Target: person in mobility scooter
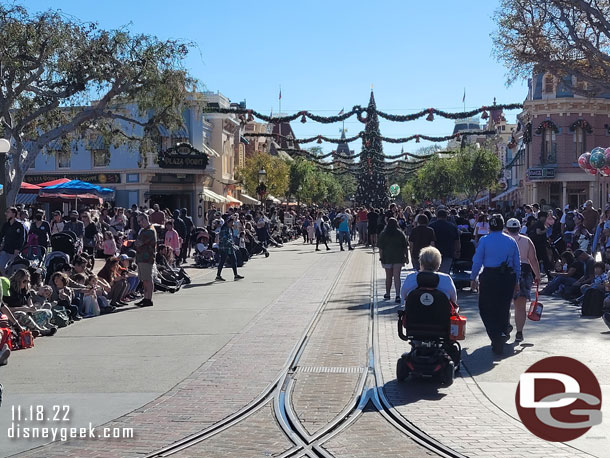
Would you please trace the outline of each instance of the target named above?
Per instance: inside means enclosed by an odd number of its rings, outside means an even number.
[[[437,272],[441,263],[441,254],[435,247],[426,247],[419,253],[420,271],[407,276],[402,286],[401,295],[405,301],[405,308],[399,312],[398,331],[400,339],[411,342],[411,351],[404,353],[397,362],[396,373],[398,381],[403,381],[410,375],[427,378],[438,377],[445,385],[451,385],[461,360],[461,345],[451,337],[452,316],[458,315],[456,287],[449,275]]]

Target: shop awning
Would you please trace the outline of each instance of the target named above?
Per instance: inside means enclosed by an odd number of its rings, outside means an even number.
[[[203,143],[203,148],[202,148],[205,153],[211,157],[220,157],[220,154],[217,152],[212,148]]]
[[[229,202],[229,204],[231,204],[244,205],[242,204],[244,203],[237,199],[232,197],[233,196],[226,196],[226,198]]]
[[[281,202],[280,200],[273,196],[269,194],[268,194],[266,198],[266,200],[268,200],[276,204],[280,204]]]
[[[501,200],[506,196],[507,196],[518,189],[518,186],[514,186],[501,193],[492,199],[493,203],[494,202]]]
[[[97,204],[101,205],[103,203],[103,199],[93,194],[86,193],[82,194],[72,194],[74,195],[46,192],[42,191],[38,196],[38,202],[59,203],[67,203],[76,202],[84,204]]]
[[[255,205],[260,205],[261,203],[260,201],[248,195],[242,193],[240,196],[241,199],[247,203]]]
[[[15,202],[16,204],[29,205],[33,204],[37,199],[39,194],[35,193],[21,193],[21,192],[17,194]]]
[[[204,188],[202,193],[203,197],[203,200],[206,201],[217,203],[228,203],[229,201],[228,199],[208,189]]]
[[[489,195],[486,195],[474,201],[475,204],[479,204],[485,202],[489,200]]]

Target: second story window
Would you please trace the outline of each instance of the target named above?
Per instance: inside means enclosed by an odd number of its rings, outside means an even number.
[[[58,169],[63,168],[70,168],[71,166],[71,156],[70,152],[60,151],[56,152],[57,166]]]
[[[551,128],[546,128],[543,132],[543,139],[542,150],[543,156],[542,163],[555,163],[556,143],[555,131]]]
[[[586,136],[584,128],[578,126],[575,130],[574,136],[576,147],[576,159],[585,152],[586,148]]]
[[[108,149],[97,149],[92,151],[92,157],[93,167],[107,167],[110,162],[110,155]]]
[[[552,120],[548,119],[541,123],[535,132],[537,135],[541,135],[540,164],[551,163],[556,163],[556,151],[557,147],[556,136],[559,132],[559,128]]]
[[[552,94],[554,91],[554,77],[551,75],[545,75],[544,80],[544,92],[548,94]]]

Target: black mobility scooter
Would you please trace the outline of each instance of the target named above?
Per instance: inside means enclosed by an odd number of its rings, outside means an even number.
[[[396,375],[399,382],[405,380],[411,375],[416,377],[440,379],[441,383],[448,386],[453,383],[455,372],[459,367],[461,356],[461,346],[457,341],[451,340],[450,335],[451,315],[457,312],[445,294],[437,289],[439,282],[439,276],[431,272],[419,272],[417,276],[417,288],[411,292],[406,299],[404,311],[399,311],[398,328],[399,337],[405,341],[409,341],[412,347],[410,352],[405,352],[397,362]]]

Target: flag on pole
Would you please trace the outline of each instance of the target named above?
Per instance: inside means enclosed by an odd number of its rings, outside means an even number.
[[[338,113],[338,117],[339,116],[344,114],[344,108],[342,108],[342,110]]]
[[[282,97],[281,88],[280,86],[279,95],[279,99],[280,101]]]
[[[465,103],[465,98],[466,92],[465,94],[465,89],[464,87],[463,100],[462,98],[462,103]]]

